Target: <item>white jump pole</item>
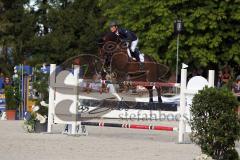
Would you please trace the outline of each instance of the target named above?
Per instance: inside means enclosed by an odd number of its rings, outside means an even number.
[[[54,93],[54,86],[56,79],[56,64],[51,64],[50,67],[50,78],[49,76],[50,81],[49,84],[50,82],[49,93],[49,101],[48,116],[48,125],[47,132],[50,132],[48,133],[52,132],[52,126],[54,122],[53,123],[54,115],[54,96],[55,98]]]
[[[180,93],[180,117],[179,126],[178,143],[184,143],[184,140],[185,126],[186,128],[185,123],[184,117],[186,105],[186,99],[185,95],[187,80],[187,69],[181,69],[181,76]]]

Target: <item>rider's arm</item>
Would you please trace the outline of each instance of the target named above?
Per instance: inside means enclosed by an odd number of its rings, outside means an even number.
[[[125,29],[119,29],[119,34],[121,39],[125,41],[131,41],[131,35],[129,31]]]

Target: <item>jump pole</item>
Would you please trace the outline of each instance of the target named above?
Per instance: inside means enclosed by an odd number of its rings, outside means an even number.
[[[180,87],[180,84],[178,83],[170,83],[156,82],[148,82],[134,81],[124,81],[123,84],[128,85],[134,85],[149,86],[164,87]]]
[[[85,121],[81,122],[81,125],[90,126],[108,127],[122,128],[137,129],[151,130],[166,131],[174,131],[178,129],[174,127],[161,126],[147,125],[135,124],[121,123],[123,124],[117,123],[112,123],[96,122],[83,122]]]

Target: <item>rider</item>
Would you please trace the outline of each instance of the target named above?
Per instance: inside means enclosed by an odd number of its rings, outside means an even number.
[[[136,61],[140,61],[139,53],[137,49],[136,48],[136,47],[138,43],[138,39],[136,35],[132,32],[128,30],[118,27],[118,23],[114,21],[113,20],[110,24],[110,28],[111,32],[115,33],[116,35],[120,37],[120,39],[127,41],[130,41],[130,52],[128,49],[128,54],[131,58],[133,55],[133,59],[138,60]]]

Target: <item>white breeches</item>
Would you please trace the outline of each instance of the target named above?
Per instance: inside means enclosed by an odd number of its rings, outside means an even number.
[[[138,38],[137,40],[131,42],[130,50],[128,49],[127,50],[129,57],[132,57],[130,53],[130,51],[131,49],[131,52],[134,52],[136,47],[137,47],[138,42]]]
[[[138,43],[138,39],[134,41],[132,41],[131,46],[130,48],[132,52],[134,52],[136,47]]]

